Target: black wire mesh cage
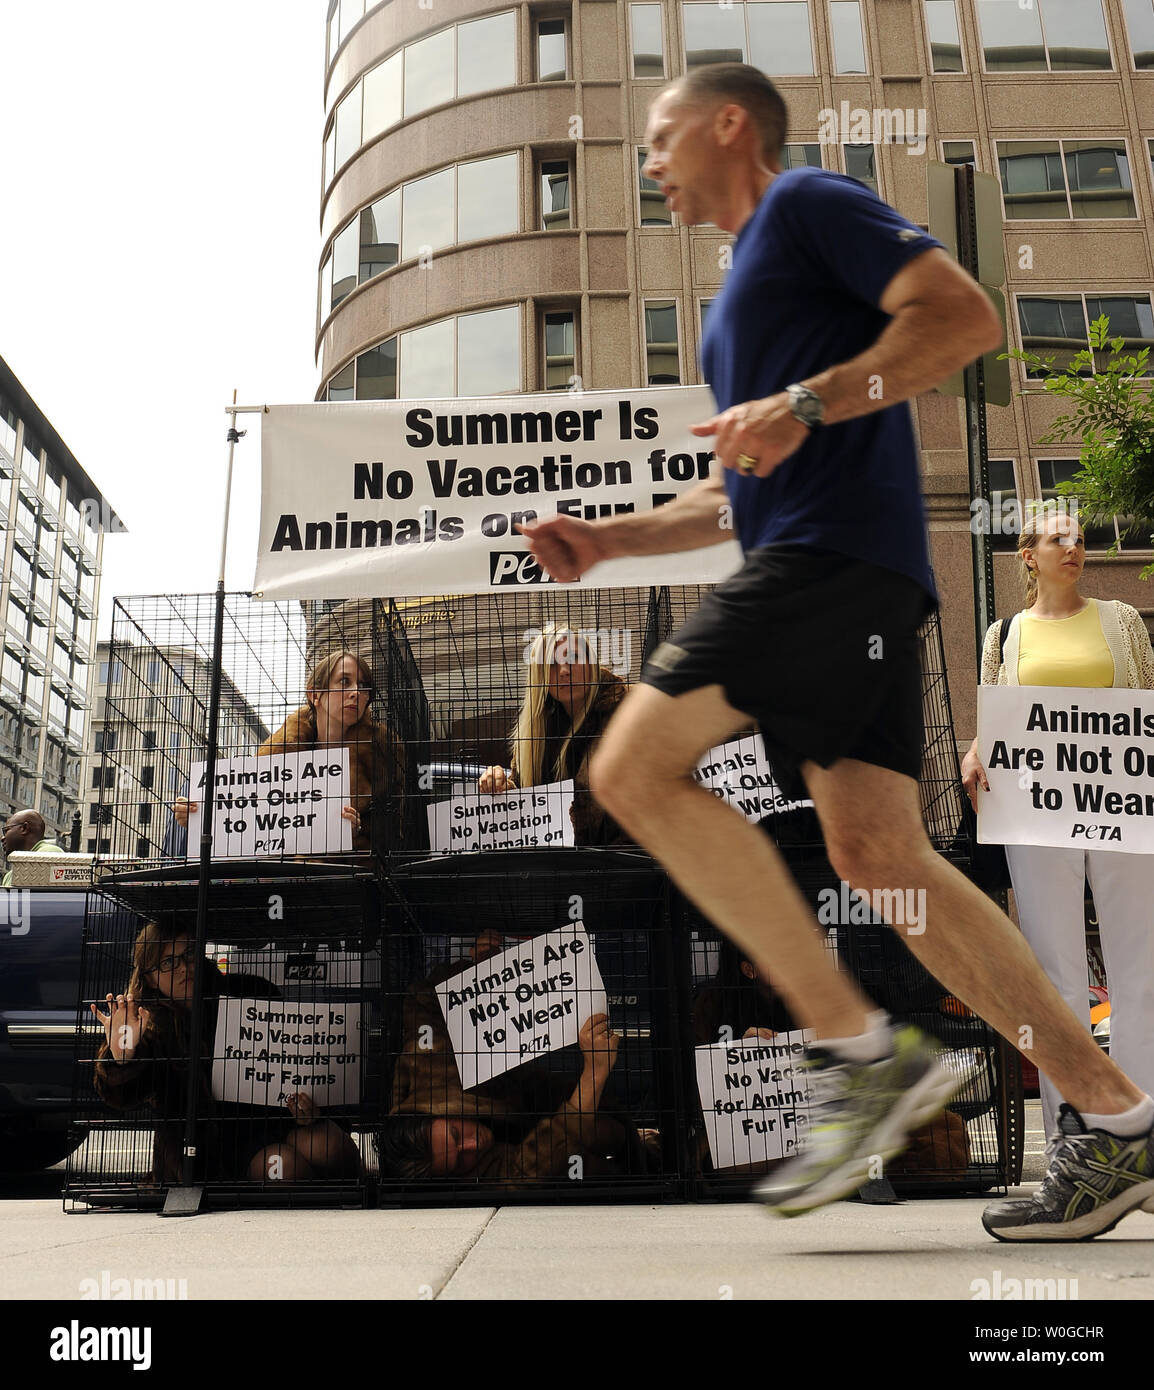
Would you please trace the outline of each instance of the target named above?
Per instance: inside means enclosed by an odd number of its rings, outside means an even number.
[[[682,1195],[684,1164],[675,1001],[676,971],[668,920],[666,879],[646,857],[621,851],[533,850],[444,858],[398,869],[389,885],[420,949],[409,954],[409,974],[396,974],[386,985],[388,1104],[380,1135],[380,1197],[382,1201],[602,1200]]]
[[[97,704],[95,725],[100,762],[92,774],[98,796],[89,811],[94,850],[110,869],[129,861],[198,857],[201,813],[213,805],[213,858],[290,859],[341,855],[353,861],[382,860],[405,840],[405,745],[390,727],[385,706],[386,673],[404,670],[404,655],[389,629],[350,611],[348,627],[333,613],[297,603],[259,603],[244,595],[227,595],[224,609],[214,797],[208,797],[204,779],[208,751],[216,595],[178,595],[119,599],[115,605],[104,693]],[[394,701],[406,730],[423,728],[419,687],[411,687],[409,702]],[[182,813],[181,800],[197,804],[190,821]]]
[[[196,884],[192,874],[124,876],[106,893],[90,894],[81,962],[80,1038],[75,1071],[72,1139],[77,1146],[66,1167],[65,1198],[76,1210],[109,1205],[158,1207],[179,1184],[203,1186],[211,1203],[364,1203],[375,1161],[371,1138],[377,1127],[382,1095],[379,1042],[381,985],[380,904],[372,875],[303,876],[303,866],[294,873],[213,883],[205,956],[195,952]],[[195,975],[201,986],[199,1065],[192,1068]],[[188,1131],[190,1072],[195,1096],[193,1130]]]

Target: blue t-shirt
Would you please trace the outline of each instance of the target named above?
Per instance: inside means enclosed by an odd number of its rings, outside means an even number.
[[[888,284],[907,262],[940,243],[909,222],[854,179],[808,167],[777,175],[735,241],[731,271],[709,314],[702,349],[703,366],[720,411],[749,400],[767,397],[858,355],[874,343],[891,319],[876,306]],[[770,544],[794,544],[835,551],[910,575],[934,598],[913,426],[905,403],[812,431],[797,452],[764,479],[724,471],[740,541],[745,551]]]

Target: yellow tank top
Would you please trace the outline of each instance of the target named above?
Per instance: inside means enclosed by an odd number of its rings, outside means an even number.
[[[1082,612],[1063,619],[1040,619],[1027,612],[1022,614],[1019,623],[1018,682],[1023,685],[1086,687],[1110,687],[1114,680],[1114,662],[1104,635],[1096,604],[1090,602]]]

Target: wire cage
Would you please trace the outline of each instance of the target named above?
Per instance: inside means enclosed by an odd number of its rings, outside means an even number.
[[[281,859],[341,855],[353,862],[382,862],[405,838],[405,747],[384,714],[387,673],[403,671],[406,653],[386,626],[378,629],[352,612],[347,626],[332,612],[313,613],[314,604],[254,602],[248,595],[228,595],[225,602],[217,742],[213,857]],[[202,814],[206,800],[201,780],[207,755],[216,595],[172,595],[116,600],[104,694],[95,710],[101,761],[92,777],[100,795],[90,810],[98,858],[107,869],[145,860],[179,860],[198,856],[199,816],[190,821],[192,836],[178,817],[177,799],[192,799]],[[411,686],[408,701],[392,703],[406,714],[405,731],[426,727],[418,686]]]
[[[74,1211],[99,1206],[157,1208],[184,1179],[195,973],[202,977],[200,1066],[196,1069],[192,1183],[203,1187],[209,1204],[365,1204],[375,1161],[371,1138],[378,1125],[382,1093],[380,1068],[381,912],[377,880],[368,874],[305,874],[305,867],[272,865],[262,877],[232,877],[211,883],[206,955],[196,957],[196,874],[179,867],[117,877],[89,897],[81,959],[80,1026],[74,1085],[72,1152],[66,1171],[65,1198]]]
[[[668,886],[664,875],[643,855],[604,850],[533,850],[445,858],[403,866],[391,876],[390,889],[423,949],[410,959],[412,973],[386,981],[386,1074],[392,1077],[381,1131],[379,1195],[382,1202],[651,1199],[684,1195],[675,961],[668,919]]]
[[[900,933],[919,930],[924,904],[901,901],[895,916],[910,919],[891,928],[839,879],[831,866],[808,853],[802,867],[793,866],[793,876],[826,933],[826,944],[838,968],[852,972],[867,994],[899,1023],[913,1023],[940,1046],[939,1061],[965,1078],[942,1116],[913,1134],[907,1151],[880,1171],[897,1192],[982,1192],[1016,1183],[1021,1165],[1021,1101],[1019,1073],[1003,1040],[932,977],[908,950]],[[688,903],[684,903],[692,996],[686,1045],[694,1053],[684,1072],[697,1077],[697,1092],[686,1096],[686,1117],[703,1195],[741,1195],[753,1177],[769,1173],[794,1151],[808,1124],[809,1088],[796,1065],[805,1036],[771,982]],[[773,833],[772,817],[763,827]]]

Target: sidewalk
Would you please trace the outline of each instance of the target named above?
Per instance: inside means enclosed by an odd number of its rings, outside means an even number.
[[[66,1216],[57,1200],[11,1200],[3,1204],[0,1255],[0,1298],[78,1299],[84,1279],[184,1279],[189,1299],[264,1299],[726,1299],[973,1300],[981,1279],[1004,1291],[1007,1279],[1065,1280],[1056,1295],[1083,1300],[1148,1300],[1154,1297],[1154,1215],[1133,1213],[1113,1233],[1088,1244],[1014,1246],[992,1241],[979,1225],[984,1199],[911,1200],[888,1208],[846,1201],[793,1221],[772,1218],[753,1204],[502,1208],[357,1211],[246,1211],[165,1220],[150,1214],[92,1213]]]

